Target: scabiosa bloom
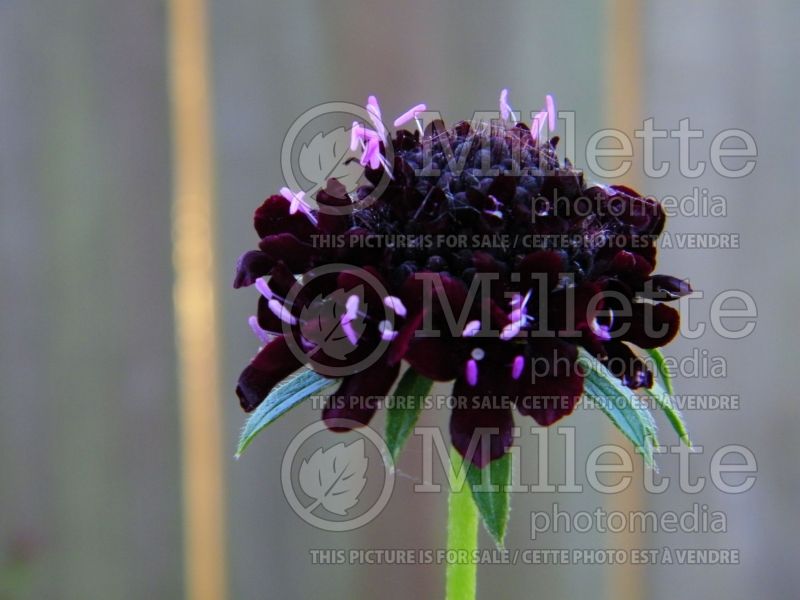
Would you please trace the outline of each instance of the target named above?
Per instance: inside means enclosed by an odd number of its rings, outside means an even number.
[[[474,433],[490,430],[489,453],[475,452],[469,457],[478,467],[504,454],[512,442],[513,409],[546,427],[572,412],[583,393],[583,374],[577,364],[579,347],[585,348],[631,389],[652,386],[653,375],[631,349],[661,347],[677,335],[679,313],[665,303],[691,292],[686,281],[655,273],[657,242],[666,218],[658,202],[626,187],[590,184],[569,162],[556,156],[557,136],[545,140],[544,131],[555,127],[555,106],[551,96],[529,126],[517,120],[504,89],[500,98],[501,120],[477,124],[460,122],[449,128],[439,119],[422,126],[419,117],[426,105],[417,105],[393,121],[396,129],[416,120],[417,131],[399,129],[390,138],[374,96],[366,104],[370,123],[352,125],[351,149],[360,149],[368,183],[349,194],[335,178],[315,197],[317,208],[312,208],[302,193],[283,188],[255,211],[254,224],[261,243],[238,261],[234,287],[256,285],[260,293],[257,315],[250,323],[264,346],[241,374],[236,391],[243,409],[252,412],[276,384],[305,365],[328,377],[330,366],[344,373],[322,416],[336,430],[342,418],[366,425],[377,409],[378,398],[389,393],[404,361],[418,373],[435,381],[454,381],[450,429],[453,445],[466,456]],[[334,336],[348,346],[348,353],[329,353],[324,342]],[[352,266],[324,273],[326,266],[343,264]],[[337,243],[317,243],[327,236]],[[365,285],[364,272],[375,285]]]

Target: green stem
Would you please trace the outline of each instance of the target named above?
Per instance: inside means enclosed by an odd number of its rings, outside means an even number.
[[[446,589],[446,600],[474,600],[476,596],[477,565],[473,559],[477,547],[478,537],[478,512],[472,497],[468,481],[464,480],[464,484],[460,490],[454,490],[454,483],[462,467],[463,459],[455,449],[451,449],[451,481],[448,505],[448,519]]]

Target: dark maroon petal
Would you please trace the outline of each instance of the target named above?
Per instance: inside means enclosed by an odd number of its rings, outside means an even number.
[[[241,407],[247,412],[251,412],[260,405],[275,385],[290,375],[302,366],[302,362],[297,357],[287,343],[284,337],[280,336],[263,347],[256,356],[240,375],[236,392],[239,398]]]
[[[477,282],[470,281],[470,285],[477,284],[488,287],[489,293],[488,295],[498,303],[505,304],[506,302],[508,267],[506,263],[497,259],[491,253],[477,250],[472,255],[471,260],[475,275],[468,279],[478,278]]]
[[[639,294],[640,297],[645,298],[665,301],[674,300],[686,295],[692,293],[692,289],[688,281],[666,275],[654,275],[645,283],[644,288]]]
[[[653,267],[642,255],[625,250],[621,250],[613,258],[610,265],[610,271],[624,279],[630,278],[643,279],[652,272]]]
[[[275,265],[270,272],[270,276],[268,280],[268,286],[275,294],[281,298],[286,298],[292,289],[297,283],[295,276],[289,269],[284,261],[279,260]]]
[[[328,234],[339,234],[345,232],[352,225],[352,203],[344,186],[334,178],[327,180],[326,188],[318,192],[315,199],[320,208],[317,217],[319,230]]]
[[[610,188],[617,193],[609,201],[608,206],[612,214],[621,221],[630,226],[638,233],[656,236],[660,234],[663,229],[666,216],[660,204],[656,199],[649,197],[643,197],[629,187],[615,185]]]
[[[260,296],[258,300],[257,309],[257,318],[259,326],[266,331],[274,333],[283,333],[284,323],[277,317],[273,311],[269,308],[268,301],[265,297]]]
[[[606,356],[602,361],[612,374],[619,378],[623,384],[632,389],[644,387],[649,388],[653,383],[653,374],[647,368],[646,364],[638,357],[632,351],[626,344],[616,341],[606,343]]]
[[[234,289],[253,285],[258,278],[267,275],[275,263],[275,261],[263,252],[257,250],[247,252],[241,256],[237,262],[236,268],[236,272],[233,284]]]
[[[399,364],[389,365],[383,359],[379,361],[358,373],[345,377],[339,388],[328,400],[326,406],[323,410],[323,419],[331,430],[338,431],[347,431],[357,426],[368,424],[377,409],[379,400],[389,392],[399,373]],[[336,422],[342,418],[356,423],[348,423]]]
[[[418,312],[408,316],[398,330],[398,334],[391,344],[388,352],[387,359],[390,364],[395,364],[402,360],[407,352],[410,344],[414,338],[417,330],[422,323],[423,317],[423,311]]]
[[[491,373],[480,374],[476,386],[469,385],[462,376],[457,379],[453,389],[454,405],[450,420],[450,432],[453,445],[460,454],[481,469],[491,461],[502,457],[513,442],[512,431],[513,427],[512,400],[501,379],[495,380],[495,374]]]
[[[291,233],[279,233],[264,237],[259,244],[260,249],[267,255],[275,260],[283,260],[291,271],[296,273],[300,273],[310,268],[314,256],[316,252],[315,248],[311,245],[303,242]]]
[[[499,273],[504,269],[496,258],[487,252],[477,250],[473,252],[471,259],[476,272],[487,273]]]
[[[283,197],[279,195],[273,195],[266,199],[260,207],[254,212],[254,226],[260,238],[270,235],[285,233],[291,233],[301,239],[306,240],[312,235],[319,232],[306,215],[299,211],[294,214],[289,213],[289,202]]]
[[[550,294],[545,300],[548,313],[547,327],[551,330],[564,333],[589,329],[592,322],[597,315],[597,311],[605,308],[605,299],[600,296],[601,292],[600,287],[596,284],[587,282],[572,288],[564,288]]]
[[[386,250],[380,242],[382,237],[378,234],[372,233],[364,227],[352,227],[342,235],[342,239],[345,251],[343,262],[348,262],[352,264],[379,264]]]
[[[283,300],[290,296],[290,292],[297,283],[295,276],[290,271],[283,261],[279,261],[271,270],[267,282],[267,286],[273,293],[276,299],[285,305]],[[279,333],[284,331],[285,325],[275,314],[269,307],[268,299],[263,296],[259,296],[257,316],[259,325],[267,331],[272,332]],[[296,298],[291,311],[295,316],[299,315],[301,306]]]
[[[622,323],[629,323],[629,329],[620,337],[624,340],[633,343],[643,349],[649,349],[664,346],[675,337],[679,330],[679,312],[664,304],[636,303],[632,305],[631,317],[622,319]]]
[[[402,287],[401,298],[409,311],[416,312],[424,309],[431,310],[436,314],[440,314],[444,305],[448,306],[453,316],[457,319],[461,314],[467,299],[467,289],[465,284],[461,279],[455,278],[445,273],[432,273],[424,271],[418,271],[408,277]]]
[[[380,272],[372,266],[366,266],[362,269],[374,278],[378,283],[382,289],[377,289],[375,285],[359,270],[347,269],[338,274],[337,281],[337,287],[347,293],[363,288],[363,293],[359,294],[362,300],[366,305],[366,312],[382,321],[386,312],[384,311],[383,298],[386,292],[386,285]],[[363,304],[360,308],[364,310]]]
[[[404,357],[418,373],[435,381],[450,381],[457,377],[461,372],[462,365],[458,363],[460,358],[454,351],[451,338],[414,338],[409,344]]]
[[[540,426],[549,426],[563,417],[572,413],[580,399],[583,391],[583,376],[577,364],[577,346],[554,338],[535,340],[535,349],[532,355],[526,359],[526,363],[519,381],[517,408],[521,414],[531,416]]]
[[[490,327],[495,331],[502,331],[503,328],[510,324],[509,313],[505,312],[501,306],[492,299],[488,299],[489,306],[488,309],[488,313],[490,317]]]
[[[629,186],[623,185],[612,185],[608,187],[612,188],[611,189],[624,194],[633,198],[641,198],[641,194],[637,191]]]
[[[565,272],[565,257],[562,252],[545,250],[530,253],[518,264],[518,271],[520,275],[520,286],[523,291],[533,289],[535,294],[540,292],[540,278],[544,274],[547,292],[554,289],[560,280],[560,274]]]

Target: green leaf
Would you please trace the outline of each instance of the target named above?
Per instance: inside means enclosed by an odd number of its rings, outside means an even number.
[[[400,380],[394,393],[394,401],[388,408],[385,433],[386,442],[390,452],[393,462],[395,462],[403,446],[410,435],[433,385],[433,381],[417,373],[413,368],[409,368]]]
[[[689,438],[686,426],[680,411],[674,406],[671,396],[674,394],[669,373],[666,367],[663,354],[657,349],[645,350],[653,361],[657,371],[658,377],[651,388],[644,390],[644,393],[652,398],[665,413],[671,425],[683,443],[691,448],[691,442]]]
[[[503,546],[510,509],[510,493],[507,489],[511,482],[512,454],[508,453],[501,458],[491,461],[482,470],[475,466],[471,461],[467,463],[467,481],[472,492],[472,496],[481,516],[485,527],[492,536],[499,547]]]
[[[658,377],[669,395],[673,395],[674,393],[671,376],[665,362],[665,358],[662,353],[658,348],[645,350],[645,351],[653,361],[654,365],[656,368]]]
[[[654,466],[653,447],[658,445],[655,422],[649,410],[631,390],[625,386],[598,361],[581,347],[579,358],[583,365],[585,374],[584,383],[584,395],[592,401],[611,419],[614,424],[634,445],[642,454],[648,466]]]
[[[247,420],[240,436],[236,455],[237,459],[261,431],[274,421],[303,401],[327,388],[336,384],[340,380],[327,378],[311,370],[303,369],[274,388],[267,397],[250,416]]]
[[[651,397],[665,413],[671,425],[681,440],[686,446],[691,447],[691,442],[689,438],[686,426],[681,413],[674,405],[670,396],[658,382],[654,382],[652,387],[644,390],[645,394]]]

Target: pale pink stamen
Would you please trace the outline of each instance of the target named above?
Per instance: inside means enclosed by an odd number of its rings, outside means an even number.
[[[300,192],[294,196],[290,204],[290,214],[295,214],[299,209],[300,211],[301,206],[305,206],[303,199],[304,192]]]
[[[371,129],[369,129],[354,121],[351,133],[351,149],[354,150],[358,147],[358,143],[370,139],[375,139],[380,140],[379,134]]]
[[[346,336],[352,345],[357,346],[358,336],[353,328],[352,323],[350,320],[345,321],[343,316],[341,324]]]
[[[611,339],[610,328],[611,327],[600,325],[595,318],[590,324],[590,328],[596,336],[602,340],[607,341]]]
[[[424,103],[420,103],[407,111],[400,116],[395,120],[393,124],[396,129],[409,121],[417,118],[417,113],[427,111],[427,107]]]
[[[345,316],[348,322],[354,320],[358,315],[359,304],[360,300],[358,295],[354,294],[348,297],[346,301],[345,308],[346,308],[344,318]]]
[[[485,356],[485,351],[481,348],[474,348],[471,352],[471,356],[474,360],[478,361],[482,360]]]
[[[501,332],[500,339],[506,341],[516,336],[521,330],[521,322],[515,321],[505,326]]]
[[[381,111],[375,96],[371,95],[368,98],[366,107],[369,117],[381,139],[386,140],[386,130],[383,124]]]
[[[510,116],[513,111],[507,100],[508,96],[508,90],[504,88],[501,92],[499,101],[499,105],[501,117],[504,121],[508,121]]]
[[[524,357],[521,355],[517,355],[514,359],[512,366],[512,378],[517,381],[520,377],[524,368]]]
[[[517,293],[513,295],[510,303],[513,309],[509,314],[510,323],[505,327],[501,333],[501,339],[507,340],[515,336],[528,321],[527,310],[526,306],[531,296],[531,290],[523,297]]]
[[[532,290],[528,290],[528,291],[522,301],[522,307],[526,306],[530,299],[532,295]]]
[[[473,359],[469,359],[466,364],[466,371],[465,373],[467,381],[469,385],[474,386],[477,384],[478,376],[478,367],[477,362]]]
[[[371,111],[375,114],[380,117],[381,113],[379,105],[377,99],[374,95],[369,95],[367,101],[367,109]]]
[[[268,285],[266,280],[264,277],[260,277],[255,281],[255,286],[258,292],[268,300],[272,298],[274,294],[271,289]]]
[[[465,337],[471,337],[475,335],[480,329],[481,324],[479,320],[473,320],[466,324],[462,334]]]
[[[394,296],[386,296],[383,301],[385,306],[392,309],[398,316],[403,317],[407,316],[407,310],[405,306],[402,301],[398,297]]]
[[[547,111],[541,111],[535,115],[532,122],[531,131],[531,136],[533,140],[537,140],[540,135],[544,125],[546,123],[548,114]]]
[[[289,213],[292,214],[296,214],[298,210],[302,212],[312,220],[316,225],[316,220],[310,212],[310,208],[305,201],[305,192],[301,191],[297,193],[292,192],[289,188],[284,187],[280,189],[280,195],[290,202]]]
[[[393,330],[389,321],[383,320],[378,325],[382,340],[385,341],[390,341],[394,340],[397,336],[399,332]]]
[[[374,170],[378,168],[382,163],[382,159],[381,155],[379,151],[379,147],[377,142],[375,142],[375,149],[371,155],[369,160],[369,164],[370,168]]]
[[[548,124],[550,131],[554,131],[556,128],[556,111],[554,99],[552,95],[548,94],[546,97],[546,109],[548,116]]]
[[[276,299],[270,299],[268,302],[268,306],[273,313],[282,321],[290,325],[297,325],[297,318],[284,306]]]
[[[378,138],[369,138],[366,145],[364,152],[360,160],[360,164],[363,166],[370,165],[370,168],[375,169],[380,165],[380,152]]]
[[[361,127],[358,123],[354,121],[351,131],[350,144],[350,150],[355,151],[358,147],[361,135],[360,132]]]
[[[273,336],[259,325],[258,320],[256,316],[251,316],[248,320],[249,325],[253,332],[262,344],[266,344],[271,340]]]
[[[607,325],[602,325],[598,323],[597,318],[592,319],[590,326],[591,329],[596,336],[602,340],[607,341],[612,338],[610,331],[613,324],[613,311],[609,310],[610,319],[610,323]]]
[[[520,311],[522,315],[526,315],[526,306],[529,301],[532,294],[530,289],[523,298],[519,293],[515,293],[512,297],[510,302],[511,306]],[[512,316],[511,319],[515,320]]]

